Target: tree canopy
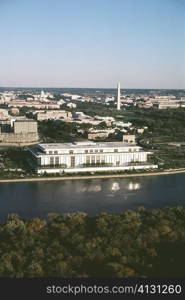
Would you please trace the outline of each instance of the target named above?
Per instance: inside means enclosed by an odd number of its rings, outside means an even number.
[[[10,215],[5,223],[0,226],[0,277],[10,277],[14,278],[33,277],[59,277],[63,278],[78,277],[173,277],[185,277],[185,263],[184,259],[185,243],[185,206],[178,206],[148,211],[141,207],[135,211],[128,210],[120,214],[114,214],[102,213],[94,217],[90,217],[84,213],[62,214],[49,214],[47,220],[42,220],[38,218],[27,220],[22,220],[15,214]]]

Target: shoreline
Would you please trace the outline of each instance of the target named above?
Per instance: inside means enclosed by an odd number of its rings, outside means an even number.
[[[21,182],[30,182],[49,181],[55,181],[74,180],[84,180],[97,179],[116,178],[121,178],[136,177],[155,176],[169,175],[185,173],[185,169],[175,169],[177,170],[165,171],[157,172],[129,174],[115,174],[95,175],[76,176],[60,177],[43,177],[39,178],[35,177],[31,178],[27,178],[7,179],[0,179],[0,183],[4,183]]]

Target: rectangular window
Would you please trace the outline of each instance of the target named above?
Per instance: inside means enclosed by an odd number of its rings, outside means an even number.
[[[86,159],[86,163],[89,164],[90,164],[90,156],[87,156]]]
[[[95,149],[95,153],[98,153],[99,152],[98,149]]]
[[[97,156],[96,159],[96,163],[100,163],[100,156]]]
[[[49,154],[52,154],[52,151],[49,151]]]
[[[54,165],[54,157],[50,157],[50,165]]]
[[[100,153],[103,153],[103,149],[100,149]]]
[[[74,167],[75,165],[75,156],[71,156],[71,167]]]
[[[58,151],[54,151],[54,154],[58,154]]]
[[[73,154],[75,152],[73,150],[69,150],[69,154]]]
[[[101,159],[101,163],[103,163],[104,165],[105,161],[105,156],[102,156]]]
[[[85,153],[88,153],[88,150],[85,150]]]
[[[91,163],[94,164],[95,164],[95,156],[92,156],[91,159]]]
[[[118,152],[118,149],[114,149],[114,152]]]
[[[55,165],[59,165],[59,157],[55,157]]]
[[[93,153],[93,150],[90,150],[90,153]]]

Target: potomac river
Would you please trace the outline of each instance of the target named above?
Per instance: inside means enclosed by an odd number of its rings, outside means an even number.
[[[119,213],[127,209],[135,209],[140,206],[143,206],[147,209],[159,208],[164,206],[185,205],[185,174],[175,174],[171,175],[151,176],[144,177],[114,178],[79,180],[48,181],[32,182],[22,182],[0,183],[0,223],[4,222],[10,213],[15,213],[24,219],[36,217],[45,218],[48,213],[67,213],[83,211],[91,215],[95,215],[102,212],[115,213]]]

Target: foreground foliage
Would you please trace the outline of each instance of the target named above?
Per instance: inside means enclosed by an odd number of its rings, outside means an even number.
[[[0,226],[0,277],[110,277],[185,277],[185,262],[184,258],[185,248],[185,206],[179,206],[177,207],[167,208],[150,211],[141,208],[136,211],[127,211],[118,215],[103,213],[95,217],[89,217],[83,213],[56,215],[49,215],[47,222],[38,218],[25,221],[21,220],[17,215],[10,215],[6,223]]]

